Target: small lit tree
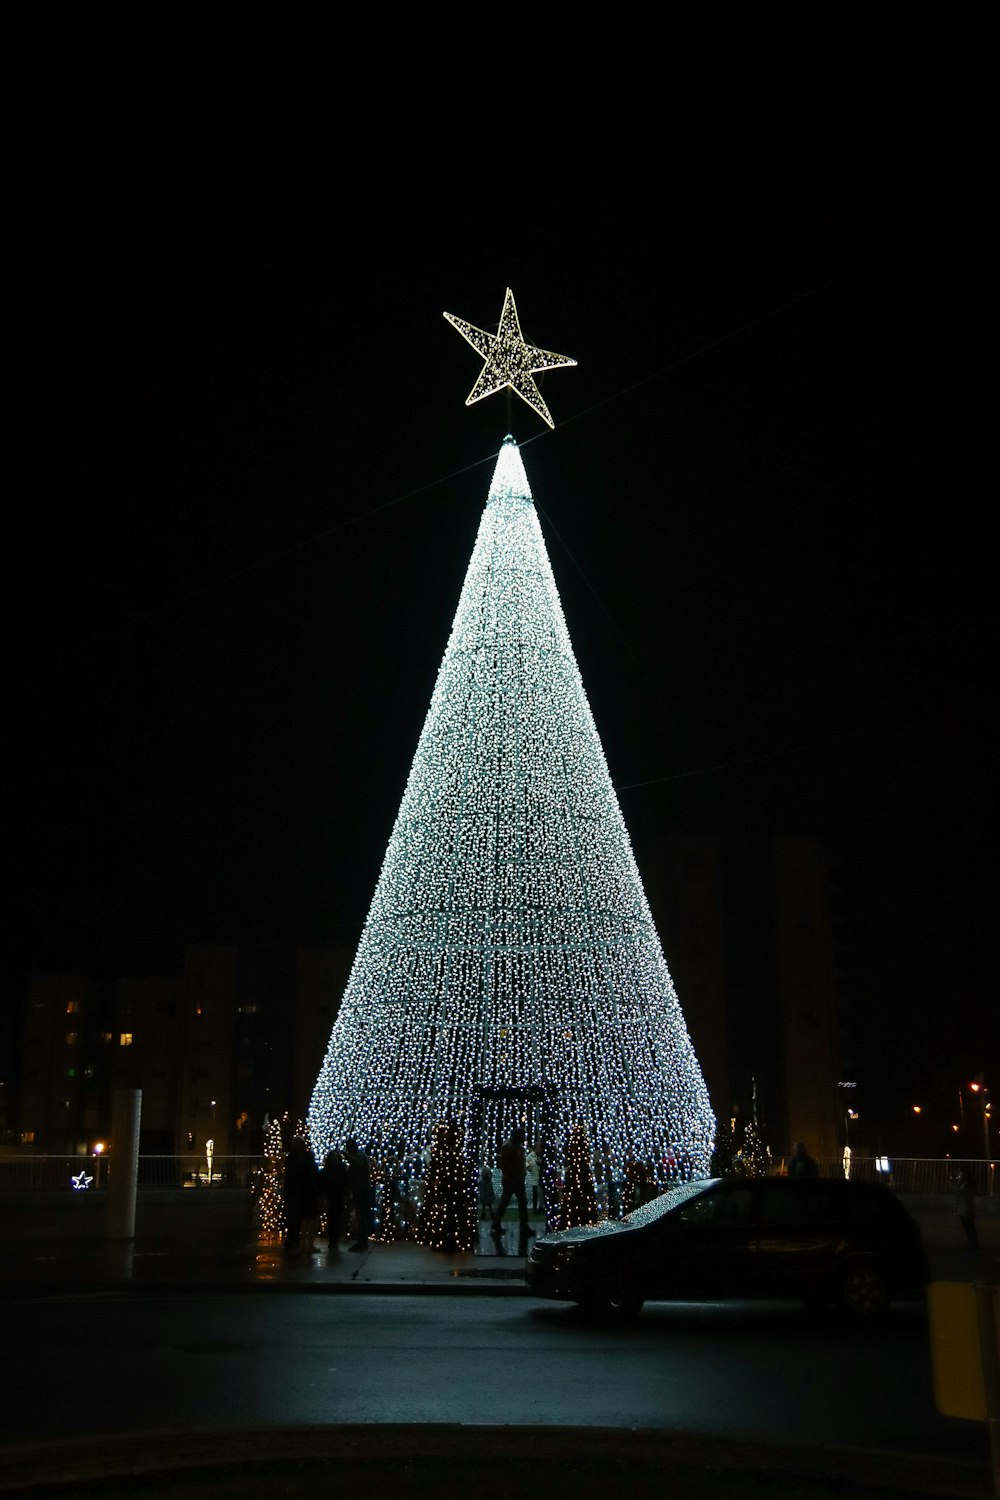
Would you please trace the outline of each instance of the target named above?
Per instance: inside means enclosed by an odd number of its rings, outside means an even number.
[[[431,1152],[426,1175],[423,1200],[417,1228],[417,1241],[430,1248],[447,1251],[469,1250],[474,1246],[476,1235],[476,1209],[458,1126],[451,1120],[439,1122],[432,1131]]]
[[[282,1194],[284,1167],[284,1147],[281,1121],[275,1118],[266,1127],[264,1139],[264,1152],[265,1162],[259,1204],[261,1231],[267,1235],[280,1237],[285,1227]]]
[[[585,1125],[578,1121],[572,1128],[567,1141],[565,1157],[566,1164],[563,1190],[556,1227],[560,1230],[596,1222],[599,1214],[591,1164],[590,1148]]]
[[[744,1128],[742,1142],[736,1161],[737,1169],[740,1175],[749,1178],[754,1178],[766,1175],[769,1167],[768,1153],[762,1139],[759,1127],[755,1120],[749,1120]]]
[[[731,1176],[736,1172],[735,1158],[736,1152],[734,1132],[730,1120],[720,1116],[717,1122],[715,1144],[712,1156],[709,1175],[713,1177]]]

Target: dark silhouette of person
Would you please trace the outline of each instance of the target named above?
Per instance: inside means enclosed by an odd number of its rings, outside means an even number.
[[[488,1166],[484,1165],[481,1172],[479,1182],[479,1197],[480,1219],[492,1219],[495,1206],[495,1195],[491,1170]]]
[[[540,1154],[537,1147],[532,1146],[526,1152],[526,1190],[530,1188],[532,1212],[537,1212],[539,1207],[539,1193],[541,1177]]]
[[[498,1253],[502,1254],[502,1221],[511,1199],[516,1198],[519,1210],[520,1224],[519,1254],[527,1255],[527,1241],[532,1233],[529,1226],[525,1186],[526,1158],[524,1146],[524,1131],[518,1128],[513,1130],[508,1141],[502,1145],[499,1155],[499,1165],[502,1179],[501,1198],[494,1217],[491,1233]]]
[[[349,1184],[347,1163],[339,1150],[334,1148],[326,1155],[320,1173],[320,1190],[326,1201],[328,1244],[331,1253],[338,1249]]]
[[[315,1160],[304,1139],[296,1136],[291,1143],[285,1162],[282,1193],[285,1228],[285,1247],[293,1252],[300,1248],[301,1229],[304,1218],[315,1218],[318,1212],[318,1175]]]
[[[951,1185],[955,1196],[955,1213],[963,1228],[968,1244],[974,1248],[978,1248],[978,1232],[975,1220],[975,1198],[973,1181],[967,1169],[960,1164],[956,1164],[951,1177]]]
[[[794,1143],[792,1156],[788,1164],[787,1175],[791,1178],[816,1178],[818,1174],[818,1168],[816,1162],[809,1154],[804,1142],[798,1141]]]
[[[356,1139],[350,1138],[345,1145],[350,1192],[355,1218],[357,1239],[349,1248],[356,1253],[368,1249],[371,1215],[371,1165],[369,1159],[361,1150]]]

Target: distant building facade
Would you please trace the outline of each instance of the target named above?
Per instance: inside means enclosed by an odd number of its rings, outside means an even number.
[[[201,1155],[210,1139],[217,1155],[259,1152],[266,1119],[284,1114],[304,1118],[355,954],[351,946],[191,945],[179,974],[96,983],[78,975],[37,976],[29,979],[21,1033],[15,1124],[7,1139],[50,1153],[88,1152],[110,1132],[112,1089],[124,1086],[142,1089],[141,1150],[144,1154]],[[837,1092],[841,1063],[841,989],[837,965],[836,912],[822,843],[810,838],[760,839],[674,833],[636,848],[644,885],[716,1116],[748,1119],[754,1082],[764,1133],[775,1155],[786,1154],[795,1140],[805,1140],[813,1156],[838,1157],[843,1149],[843,1099]]]
[[[641,846],[640,867],[654,917],[717,1117],[736,1119],[738,1128],[750,1115],[755,1082],[761,1123],[774,1155],[786,1154],[795,1140],[805,1140],[814,1156],[839,1157],[843,1149],[843,1100],[836,1090],[841,1074],[843,995],[838,963],[836,904],[822,841],[805,837],[768,838],[673,834]]]
[[[179,975],[123,978],[104,985],[73,975],[34,976],[28,979],[21,1035],[13,1143],[54,1154],[88,1153],[110,1133],[112,1096],[116,1086],[142,1089],[140,1151],[149,1155],[203,1154],[209,1139],[217,1155],[259,1152],[267,1116],[286,1113],[303,1118],[354,953],[340,947],[239,949],[223,945],[195,945],[185,949],[183,969]]]

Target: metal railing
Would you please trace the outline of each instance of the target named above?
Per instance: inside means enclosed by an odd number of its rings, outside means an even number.
[[[114,1170],[113,1152],[102,1155],[0,1155],[0,1192],[104,1190]],[[186,1155],[140,1155],[138,1159],[138,1189],[218,1188],[226,1189],[250,1187],[254,1173],[264,1166],[264,1156],[244,1154],[212,1157],[210,1178],[207,1158],[193,1153]]]
[[[953,1192],[955,1168],[961,1165],[967,1172],[977,1195],[996,1196],[1000,1190],[1000,1165],[997,1161],[906,1158],[889,1158],[886,1171],[878,1165],[887,1159],[854,1156],[851,1165],[851,1180],[883,1182],[901,1194]],[[114,1170],[113,1152],[102,1155],[52,1155],[12,1153],[0,1155],[0,1193],[56,1190],[103,1190]],[[267,1166],[263,1155],[249,1154],[213,1156],[210,1175],[206,1156],[189,1155],[140,1155],[138,1159],[138,1185],[140,1189],[214,1188],[227,1189],[252,1187],[255,1175]],[[821,1177],[843,1177],[843,1160],[828,1157],[817,1162]],[[781,1171],[779,1158],[771,1170]]]
[[[850,1176],[853,1181],[881,1182],[902,1194],[942,1194],[954,1191],[954,1174],[959,1166],[965,1170],[977,1195],[994,1196],[998,1190],[999,1164],[995,1161],[988,1162],[982,1159],[875,1158],[854,1156],[851,1161]],[[844,1176],[844,1162],[837,1158],[818,1160],[819,1175],[831,1178]]]

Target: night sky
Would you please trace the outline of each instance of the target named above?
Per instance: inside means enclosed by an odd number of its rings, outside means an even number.
[[[809,21],[776,8],[762,30],[728,35],[723,12],[651,55],[646,44],[550,48],[509,20],[490,42],[394,34],[389,63],[379,34],[336,36],[311,9],[233,10],[183,36],[126,35],[87,14],[72,32],[25,36],[12,106],[16,273],[7,286],[19,336],[8,442],[19,479],[8,495],[11,676],[8,728],[17,770],[7,781],[14,881],[5,966],[8,1002],[28,971],[173,972],[186,941],[354,942],[365,916],[450,626],[500,441],[509,429],[521,443],[578,660],[641,866],[643,844],[671,831],[820,835],[834,858],[845,919],[844,960],[863,1081],[888,1112],[998,1064],[994,884],[986,851],[995,771],[985,472],[986,370],[995,362],[983,312],[992,279],[984,38],[893,32],[894,11]],[[494,328],[510,285],[528,341],[575,357],[579,366],[539,378],[557,430],[502,396],[464,407],[481,363],[441,312]]]

